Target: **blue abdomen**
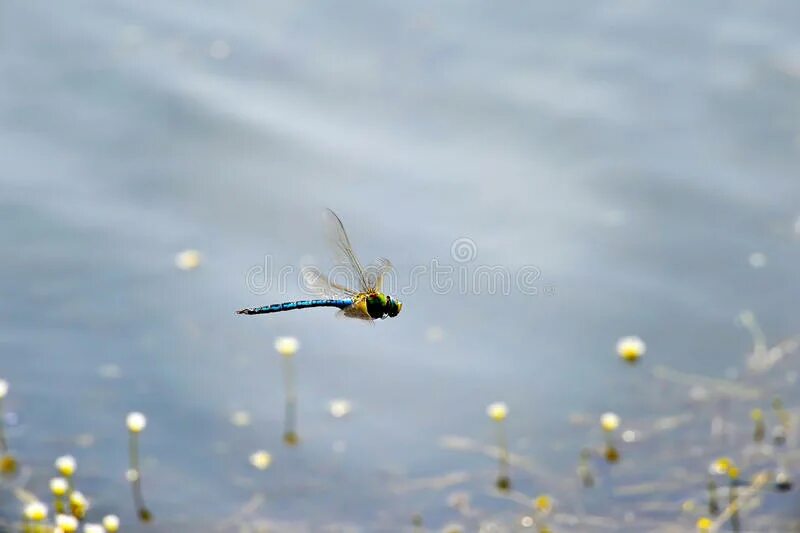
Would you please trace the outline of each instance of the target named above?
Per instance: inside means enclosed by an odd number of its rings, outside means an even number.
[[[314,300],[305,300],[275,304],[267,306],[238,310],[236,314],[244,314],[251,315],[272,313],[300,309],[318,307],[335,307],[341,309],[348,307],[353,304],[353,299],[318,299]]]

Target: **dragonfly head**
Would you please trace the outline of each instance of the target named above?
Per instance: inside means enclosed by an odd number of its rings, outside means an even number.
[[[371,318],[376,319],[383,319],[389,317],[395,317],[400,311],[402,307],[402,303],[390,296],[380,293],[373,293],[366,297],[366,303],[367,311]]]
[[[402,309],[402,302],[387,295],[386,309],[386,313],[389,317],[393,317],[397,316]]]

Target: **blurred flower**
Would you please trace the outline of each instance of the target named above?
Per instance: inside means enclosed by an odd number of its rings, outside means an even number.
[[[106,515],[103,519],[102,523],[104,528],[110,533],[114,533],[118,531],[120,522],[118,517],[112,514],[110,515]]]
[[[183,250],[175,256],[175,266],[181,270],[187,271],[195,269],[200,265],[201,259],[201,255],[197,250],[191,249]]]
[[[753,268],[761,268],[765,266],[767,262],[767,258],[765,254],[760,252],[754,252],[749,256],[748,260],[750,264]]]
[[[616,350],[619,356],[625,361],[631,363],[636,362],[646,353],[646,346],[643,340],[637,336],[627,336],[619,339],[616,345]]]
[[[147,421],[145,415],[139,412],[132,412],[127,415],[126,422],[127,426],[130,431],[134,433],[138,433],[142,431],[146,426]]]
[[[67,492],[69,487],[66,479],[61,477],[55,477],[50,480],[49,486],[52,493],[56,496],[63,496]]]
[[[251,415],[246,411],[234,411],[230,417],[230,421],[234,426],[241,427],[249,426],[251,422]]]
[[[65,533],[73,533],[77,531],[79,524],[78,520],[74,516],[63,514],[58,514],[55,518],[55,522],[56,526],[60,527]]]
[[[77,467],[76,462],[74,457],[70,455],[63,455],[65,456],[58,457],[54,463],[57,470],[64,476],[68,478],[73,475]]]
[[[779,470],[775,476],[775,485],[776,489],[782,492],[786,491],[791,490],[792,485],[792,481],[787,472],[783,470]]]
[[[138,481],[139,477],[139,475],[138,471],[134,468],[131,468],[127,469],[125,474],[126,480],[132,483]]]
[[[70,495],[69,498],[71,509],[74,516],[79,519],[82,519],[85,515],[89,507],[89,502],[85,496],[81,492],[77,491],[73,491]]]
[[[728,457],[723,456],[716,459],[712,462],[709,468],[709,472],[713,475],[715,474],[719,475],[723,475],[728,473],[729,469],[734,465],[733,461]]]
[[[549,513],[552,509],[553,504],[552,499],[549,495],[545,494],[539,496],[534,500],[533,504],[535,509],[539,512],[545,514]]]
[[[609,433],[615,431],[619,427],[620,423],[620,417],[616,414],[612,412],[607,412],[602,414],[600,418],[600,422],[601,426],[604,431]]]
[[[351,412],[352,408],[351,402],[345,399],[336,399],[329,402],[329,411],[332,416],[336,418],[341,418],[347,415]]]
[[[38,501],[34,501],[27,504],[24,509],[24,514],[27,519],[33,521],[42,521],[46,519],[48,511],[47,507],[42,503]]]
[[[489,405],[488,405],[486,410],[487,414],[492,420],[497,421],[502,421],[507,417],[508,409],[507,405],[503,402],[495,402]]]
[[[266,470],[271,464],[272,460],[272,456],[267,452],[263,450],[259,450],[250,455],[250,458],[249,458],[251,465],[260,470]]]
[[[104,527],[99,524],[90,523],[86,523],[83,528],[83,533],[104,533],[105,531]]]
[[[0,399],[1,399],[5,398],[7,394],[9,389],[9,385],[7,381],[5,380],[0,379]]]
[[[710,531],[713,525],[713,523],[711,519],[707,517],[702,517],[697,520],[696,525],[697,531],[700,533],[706,533]]]
[[[290,337],[278,337],[275,342],[274,346],[276,351],[281,355],[285,357],[290,357],[296,354],[299,348],[299,341],[294,337]]]

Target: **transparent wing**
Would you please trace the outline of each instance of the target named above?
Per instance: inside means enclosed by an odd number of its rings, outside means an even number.
[[[355,297],[359,292],[332,281],[326,276],[316,267],[305,267],[303,270],[303,276],[304,288],[310,292],[325,297],[337,298],[338,297]]]
[[[338,256],[338,261],[349,268],[355,283],[359,286],[361,292],[372,292],[376,289],[372,284],[360,262],[354,253],[348,236],[340,219],[332,210],[328,209],[326,212],[326,224],[329,235]]]
[[[386,277],[394,268],[391,262],[385,258],[378,258],[374,264],[367,267],[366,271],[368,284],[376,291],[379,292],[383,292],[383,282]]]

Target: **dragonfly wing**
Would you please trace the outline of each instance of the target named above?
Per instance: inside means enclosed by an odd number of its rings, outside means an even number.
[[[394,268],[391,262],[385,258],[378,258],[375,264],[367,267],[367,280],[371,288],[376,292],[383,292],[383,285],[385,278]]]
[[[370,286],[370,281],[363,267],[353,251],[349,238],[340,219],[331,209],[326,210],[326,223],[329,233],[329,237],[332,241],[340,262],[345,265],[351,270],[355,280],[362,292],[371,292],[375,288]]]
[[[355,297],[359,292],[329,280],[320,270],[314,267],[309,267],[304,269],[303,276],[303,281],[306,289],[313,293],[326,297]]]

